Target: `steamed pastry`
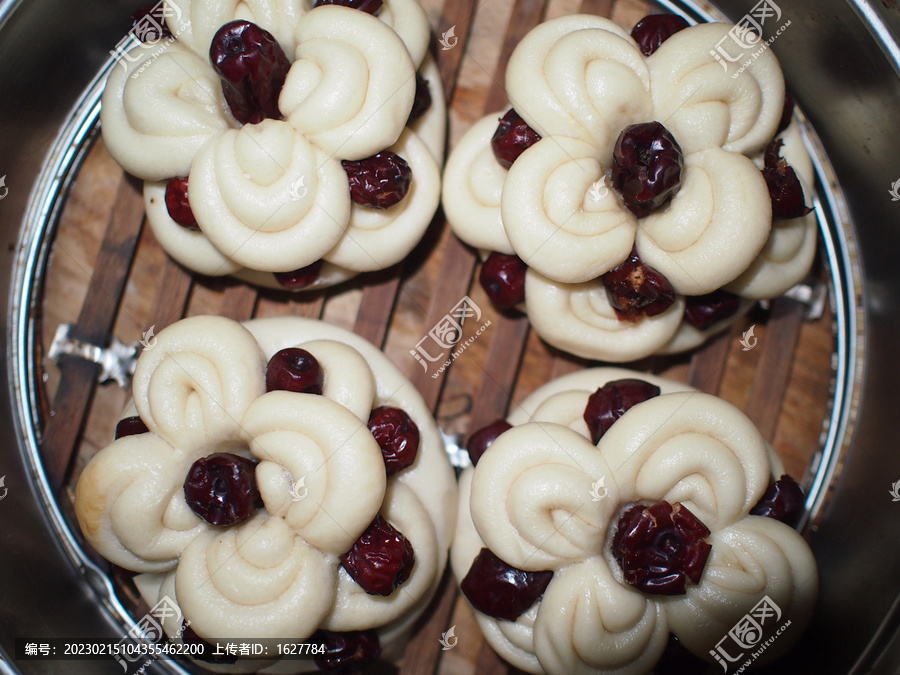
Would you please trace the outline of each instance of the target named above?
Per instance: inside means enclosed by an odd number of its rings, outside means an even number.
[[[293,290],[324,287],[350,279],[359,273],[384,269],[404,259],[422,237],[439,203],[446,112],[438,69],[427,51],[431,31],[426,14],[416,0],[373,0],[311,6],[309,0],[265,0],[248,4],[212,0],[181,0],[165,5],[166,22],[173,36],[153,46],[141,45],[126,53],[110,74],[102,99],[101,120],[104,140],[111,155],[127,171],[143,180],[147,220],[165,251],[184,267],[208,276],[233,275],[256,285]]]
[[[455,234],[482,254],[481,284],[498,307],[523,309],[538,334],[553,346],[585,358],[616,362],[693,348],[727,326],[759,300],[776,297],[804,278],[814,259],[817,222],[808,208],[814,176],[777,58],[766,48],[747,67],[712,58],[717,45],[739,28],[719,23],[693,26],[670,14],[644,18],[630,35],[605,17],[577,15],[555,18],[536,27],[517,46],[507,67],[506,90],[515,108],[485,116],[464,135],[448,159],[443,183],[444,209]]]
[[[744,646],[742,663],[785,623],[791,623],[755,660],[761,664],[778,657],[798,639],[809,619],[817,596],[818,575],[815,561],[804,539],[791,527],[804,510],[802,492],[749,419],[730,404],[679,383],[618,368],[597,368],[567,375],[536,390],[510,416],[474,433],[467,446],[473,465],[461,474],[459,512],[450,562],[488,643],[509,663],[529,673],[650,673],[674,635],[682,646],[703,660],[723,663],[742,652],[731,639],[734,626],[747,626],[746,617],[761,622],[763,633],[737,633]]]
[[[255,320],[242,324],[221,317],[201,316],[181,320],[160,332],[153,347],[142,352],[133,381],[133,402],[117,426],[117,439],[90,459],[76,486],[75,511],[84,537],[106,560],[137,573],[135,583],[150,606],[167,597],[179,607],[185,621],[164,620],[163,630],[173,640],[237,641],[264,638],[351,642],[370,660],[380,651],[389,657],[401,649],[407,632],[435,592],[444,569],[456,517],[456,483],[434,421],[418,392],[377,348],[354,334],[316,321],[291,317]],[[311,661],[262,662],[239,659],[236,665],[203,665],[224,672],[294,672]]]

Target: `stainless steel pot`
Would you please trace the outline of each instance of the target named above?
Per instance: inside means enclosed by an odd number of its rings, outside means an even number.
[[[900,671],[900,552],[900,504],[893,503],[888,491],[900,475],[900,462],[893,423],[899,412],[893,394],[900,366],[892,341],[900,332],[900,264],[892,257],[900,251],[900,203],[893,203],[888,189],[900,178],[900,142],[893,125],[900,110],[900,9],[895,1],[780,0],[793,25],[773,44],[794,94],[818,134],[827,161],[818,166],[822,193],[834,222],[827,253],[831,263],[837,334],[835,408],[809,509],[811,541],[821,572],[821,595],[813,623],[798,647],[771,672],[894,673]],[[49,167],[76,167],[81,130],[70,125],[68,138],[57,137],[77,106],[93,104],[82,97],[128,27],[127,18],[136,1],[70,3],[50,0],[0,1],[0,75],[4,95],[0,113],[0,167],[8,192],[0,185],[0,256],[11,273],[0,281],[8,303],[2,335],[8,358],[0,366],[8,385],[0,391],[0,470],[7,491],[0,499],[0,673],[9,672],[15,637],[120,637],[121,609],[105,599],[109,581],[95,574],[60,527],[63,520],[35,461],[36,438],[22,372],[34,298],[22,287],[39,279],[47,251],[41,241],[65,192],[67,174],[56,175]],[[32,662],[20,672],[118,673],[121,667],[112,661]],[[735,21],[756,4],[739,0],[723,0],[715,7]],[[716,11],[702,3],[662,2],[701,19]]]

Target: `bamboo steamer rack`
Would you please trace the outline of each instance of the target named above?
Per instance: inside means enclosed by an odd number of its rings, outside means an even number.
[[[101,365],[76,355],[47,357],[59,326],[71,323],[69,339],[105,348],[116,342],[138,341],[151,326],[157,332],[182,317],[214,313],[239,320],[284,315],[318,318],[352,330],[380,347],[415,383],[449,438],[457,440],[504,414],[545,381],[593,364],[552,350],[531,331],[526,317],[499,314],[477,284],[478,257],[453,236],[439,211],[422,243],[406,261],[384,272],[364,275],[347,284],[308,295],[257,290],[242,283],[194,277],[168,258],[145,225],[140,182],[124,174],[105,150],[96,116],[71,135],[79,150],[68,161],[69,178],[58,186],[36,278],[38,301],[33,304],[33,344],[29,345],[34,378],[31,415],[45,479],[76,545],[81,539],[71,516],[75,482],[88,459],[108,443],[130,392],[115,384],[98,386]],[[819,486],[818,504],[827,497],[822,471],[836,472],[839,460],[828,457],[840,388],[841,295],[833,248],[820,240],[820,260],[805,290],[828,292],[830,303],[799,297],[775,299],[765,311],[756,309],[709,343],[688,355],[649,358],[628,366],[687,382],[706,392],[719,395],[748,413],[785,462],[785,469],[806,487]],[[436,36],[453,29],[458,42],[433,45],[444,89],[449,104],[449,148],[480,116],[508,105],[502,82],[510,54],[521,38],[543,19],[580,12],[609,17],[628,30],[645,14],[662,11],[660,5],[633,0],[422,0]],[[438,595],[416,629],[399,663],[382,669],[407,675],[496,675],[519,672],[506,666],[485,642],[449,571]],[[432,378],[408,352],[467,294],[492,323],[442,374]],[[139,616],[142,610],[129,584],[114,580],[120,602]],[[759,347],[746,351],[738,340],[754,324]],[[444,649],[439,639],[452,626],[458,641],[453,649]],[[460,344],[474,336],[477,325],[465,324]],[[807,535],[813,534],[816,522],[807,522]]]

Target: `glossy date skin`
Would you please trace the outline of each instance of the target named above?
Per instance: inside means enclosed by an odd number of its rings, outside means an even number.
[[[605,274],[602,278],[608,300],[620,320],[635,323],[646,317],[656,316],[667,310],[675,301],[675,291],[668,279],[654,268],[644,263],[633,249],[628,258],[623,262]]]
[[[524,571],[507,564],[487,548],[482,548],[459,587],[475,609],[495,618],[513,621],[530,607],[545,591],[553,576],[553,571],[540,571],[536,572]]]
[[[642,380],[631,378],[609,382],[599,388],[589,397],[583,416],[591,434],[591,440],[596,445],[600,439],[619,418],[632,407],[637,404],[659,395],[661,391],[659,387]]]
[[[624,573],[625,581],[637,589],[650,594],[661,595],[685,595],[687,582],[698,585],[712,546],[704,540],[710,535],[710,530],[682,504],[663,501],[648,507],[635,505],[626,510],[620,519],[613,539],[612,550]]]
[[[224,95],[234,117],[241,123],[257,124],[265,119],[283,119],[278,106],[278,99],[291,65],[282,49],[271,33],[246,20],[236,20],[221,26],[212,39],[209,54],[212,65],[221,78]]]
[[[682,150],[668,129],[657,121],[630,125],[621,132],[615,144],[613,156],[612,183],[623,199],[625,205],[633,215],[639,218],[647,216],[663,207],[681,188],[684,160]]]

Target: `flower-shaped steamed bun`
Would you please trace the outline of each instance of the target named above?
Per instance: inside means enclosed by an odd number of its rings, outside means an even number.
[[[538,389],[507,418],[474,433],[467,447],[474,464],[460,478],[460,508],[450,562],[488,643],[506,660],[528,673],[647,673],[653,670],[672,634],[695,655],[709,661],[735,658],[742,649],[729,640],[748,615],[763,631],[736,633],[748,654],[790,620],[790,626],[759,658],[760,663],[778,657],[802,634],[816,601],[818,579],[815,560],[802,537],[791,526],[803,512],[802,491],[793,479],[782,474],[780,461],[748,418],[729,403],[666,379],[615,368],[596,368],[565,376]]]
[[[334,640],[365,638],[371,656],[398,643],[434,593],[442,575],[455,521],[456,483],[434,421],[417,391],[378,349],[354,334],[316,321],[291,317],[255,320],[242,324],[220,317],[202,316],[182,320],[163,330],[140,357],[133,381],[133,404],[118,425],[115,441],[92,457],[78,481],[74,508],[85,539],[106,559],[138,574],[135,581],[151,606],[166,596],[177,605],[195,635],[212,640],[268,638]],[[168,636],[181,640],[182,625],[164,625]]]
[[[166,21],[172,37],[135,47],[112,69],[102,100],[101,120],[106,147],[125,170],[145,180],[144,193],[148,220],[160,244],[179,264],[206,276],[234,275],[257,285],[293,290],[323,287],[400,262],[419,242],[438,207],[445,126],[445,108],[438,69],[426,49],[431,30],[426,15],[416,0],[390,0],[365,3],[367,10],[267,0],[247,4],[212,0],[180,0],[165,6]]]
[[[745,69],[710,56],[734,27],[722,24],[679,25],[673,16],[646,17],[630,35],[608,19],[578,14],[556,18],[537,26],[516,46],[507,69],[506,90],[513,109],[492,114],[474,124],[450,155],[444,177],[444,208],[456,236],[482,253],[481,284],[499,307],[521,307],[540,336],[555,347],[589,359],[619,362],[695,347],[762,299],[780,295],[807,275],[815,253],[816,219],[803,205],[812,199],[813,172],[776,57],[766,49]],[[648,48],[642,30],[666,38]]]

